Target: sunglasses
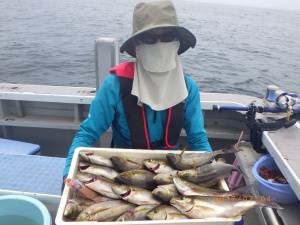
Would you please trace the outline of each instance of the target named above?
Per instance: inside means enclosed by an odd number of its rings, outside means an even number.
[[[178,34],[174,31],[170,31],[172,32],[166,32],[162,34],[157,35],[157,34],[146,33],[142,34],[139,36],[137,41],[138,43],[147,44],[154,44],[158,42],[158,41],[165,42],[171,42],[177,40],[178,40],[177,35]]]

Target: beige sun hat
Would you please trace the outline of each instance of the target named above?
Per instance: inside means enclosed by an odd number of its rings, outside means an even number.
[[[133,16],[133,27],[132,34],[130,38],[124,42],[120,49],[121,52],[126,52],[135,58],[135,42],[136,38],[143,33],[157,28],[174,28],[176,32],[180,45],[178,52],[180,54],[186,51],[190,47],[194,47],[196,43],[196,37],[187,29],[178,25],[177,15],[174,6],[172,2],[168,0],[160,0],[156,1],[152,1],[142,2],[136,5],[134,9]]]

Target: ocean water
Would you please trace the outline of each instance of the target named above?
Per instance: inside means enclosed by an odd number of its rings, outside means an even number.
[[[181,56],[185,72],[190,74],[198,84],[202,91],[215,92],[235,93],[260,96],[264,93],[266,85],[271,84],[279,85],[285,90],[300,93],[300,12],[211,4],[202,3],[184,0],[174,0],[180,24],[191,30],[197,36],[197,44],[195,48],[189,50]],[[91,0],[87,1],[77,0],[0,0],[0,82],[35,84],[83,86],[95,86],[94,41],[97,37],[118,37],[122,43],[131,33],[131,20],[133,8],[138,1],[134,0]],[[121,55],[122,61],[130,58],[125,55]]]

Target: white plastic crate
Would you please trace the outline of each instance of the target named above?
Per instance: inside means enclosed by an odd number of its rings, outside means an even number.
[[[56,225],[159,225],[163,224],[186,225],[193,225],[197,224],[212,225],[233,225],[237,221],[241,220],[241,217],[229,218],[219,218],[197,219],[173,220],[153,220],[137,221],[115,222],[91,222],[89,221],[83,222],[65,221],[63,217],[63,212],[68,199],[71,194],[71,190],[69,187],[65,186],[58,210],[55,221]],[[124,149],[100,148],[94,148],[80,147],[75,150],[69,173],[68,178],[74,178],[77,173],[78,165],[80,157],[79,156],[79,152],[92,152],[96,154],[110,158],[112,156],[119,156],[132,159],[133,160],[156,159],[165,159],[165,155],[168,153],[180,154],[180,151],[154,150],[146,150]],[[220,180],[220,189],[229,190],[224,180]],[[187,152],[188,153],[201,154],[202,152]]]

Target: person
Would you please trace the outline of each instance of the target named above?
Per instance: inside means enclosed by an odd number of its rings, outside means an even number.
[[[187,29],[178,25],[176,11],[171,1],[165,0],[142,2],[136,5],[133,14],[133,31],[131,37],[122,44],[120,52],[126,52],[133,57],[136,61],[123,63],[113,67],[97,92],[95,97],[91,104],[88,117],[80,124],[80,129],[73,139],[66,161],[64,178],[68,173],[75,148],[80,146],[85,147],[93,146],[100,136],[111,126],[113,141],[111,147],[141,149],[179,149],[178,140],[183,127],[186,131],[189,149],[210,151],[212,150],[205,131],[198,87],[191,77],[183,73],[183,69],[179,56],[191,47],[195,46],[197,38]]]

